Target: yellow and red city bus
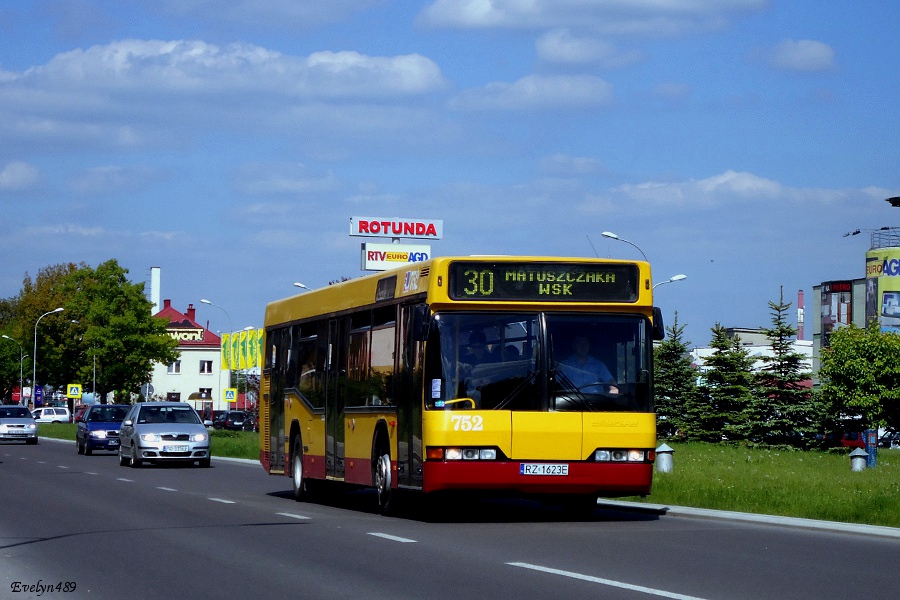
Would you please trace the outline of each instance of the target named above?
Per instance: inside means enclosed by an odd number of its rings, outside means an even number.
[[[587,507],[599,498],[650,494],[656,441],[656,416],[653,409],[652,341],[663,337],[661,313],[653,307],[650,266],[647,262],[606,259],[474,256],[437,258],[311,291],[270,303],[266,308],[264,366],[260,390],[260,461],[268,473],[292,477],[294,497],[301,499],[324,479],[375,488],[380,509],[389,510],[398,490],[414,490],[428,495],[450,490],[546,495]]]

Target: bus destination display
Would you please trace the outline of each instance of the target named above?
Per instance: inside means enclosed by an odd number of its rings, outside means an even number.
[[[455,300],[542,301],[577,302],[633,302],[637,300],[639,271],[637,266],[632,264],[593,264],[571,263],[455,262],[449,266],[449,296]]]

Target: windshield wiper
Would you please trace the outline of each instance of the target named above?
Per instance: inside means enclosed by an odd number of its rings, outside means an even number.
[[[571,380],[559,369],[552,371],[552,375],[558,383],[562,384],[563,388],[554,392],[554,397],[560,392],[566,393],[568,398],[573,398],[584,409],[597,412],[597,409],[590,404],[584,395]]]
[[[534,381],[540,372],[538,369],[530,373],[499,403],[494,408],[494,410],[502,409],[520,394],[523,389]]]

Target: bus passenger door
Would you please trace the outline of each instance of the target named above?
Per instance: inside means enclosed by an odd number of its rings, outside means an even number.
[[[329,321],[328,332],[328,358],[326,388],[326,466],[327,476],[339,479],[344,479],[344,443],[345,439],[344,424],[345,391],[346,387],[350,321],[349,317]]]

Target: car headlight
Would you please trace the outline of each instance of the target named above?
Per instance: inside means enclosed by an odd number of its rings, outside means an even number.
[[[159,434],[155,433],[147,433],[140,435],[141,440],[147,442],[159,442],[161,439]]]
[[[25,428],[29,430],[36,430],[37,428],[37,424],[35,423],[31,423],[33,424],[27,424]]]
[[[91,431],[90,434],[91,437],[99,439],[106,439],[107,437],[107,432],[104,430],[97,430],[95,431]]]
[[[192,441],[197,442],[201,442],[207,440],[207,434],[203,433],[197,433],[192,435]]]

